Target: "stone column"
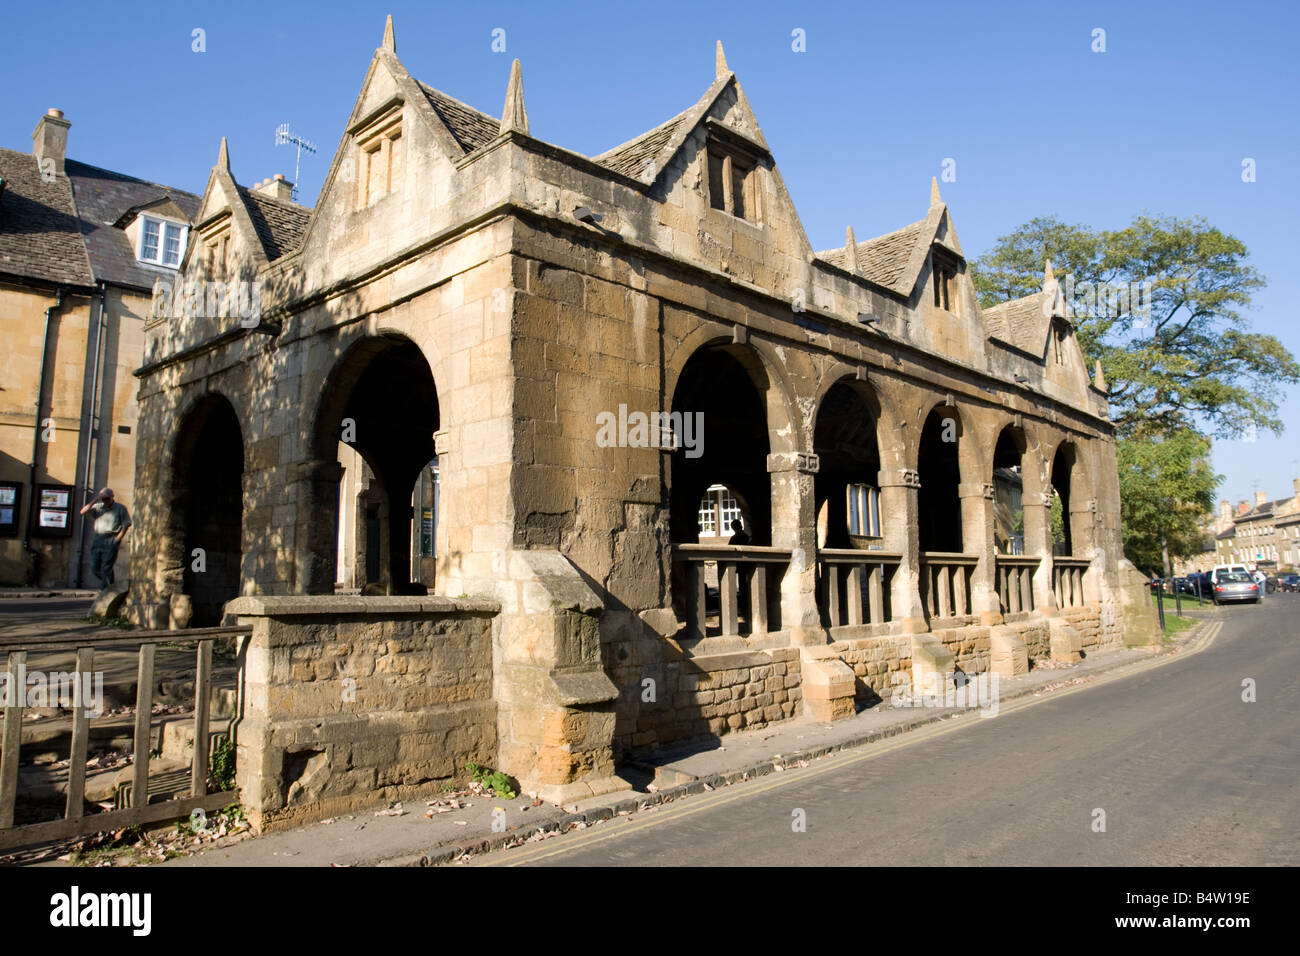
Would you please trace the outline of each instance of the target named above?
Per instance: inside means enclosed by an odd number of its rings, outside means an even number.
[[[827,644],[828,636],[821,624],[816,591],[816,519],[814,477],[819,468],[819,457],[812,453],[788,452],[768,454],[767,469],[771,476],[772,543],[774,547],[791,549],[790,564],[781,583],[781,627],[789,632],[794,645]]]
[[[959,486],[963,531],[963,552],[980,556],[971,576],[970,593],[971,612],[985,625],[1002,622],[996,583],[996,563],[993,533],[994,486],[990,483],[972,482],[961,482]]]
[[[1028,481],[1022,495],[1022,506],[1024,514],[1024,554],[1040,557],[1040,562],[1033,577],[1033,588],[1035,608],[1046,616],[1054,616],[1058,610],[1052,588],[1052,547],[1049,497],[1040,490],[1028,491]]]
[[[338,516],[338,490],[343,471],[337,460],[312,459],[292,464],[288,480],[297,486],[297,517],[293,593],[306,594],[332,594],[336,575],[336,559]]]
[[[899,623],[905,632],[920,633],[929,630],[920,598],[919,499],[920,480],[918,471],[910,469],[882,469],[879,476],[882,533],[885,551],[901,553],[902,557],[894,576],[891,591],[891,608],[894,621]]]
[[[1095,499],[1076,500],[1072,497],[1068,519],[1070,523],[1072,557],[1085,557],[1096,562],[1097,558],[1094,552],[1096,512]],[[1086,603],[1096,603],[1101,601],[1101,593],[1100,583],[1097,579],[1098,570],[1095,563],[1083,575],[1084,598]]]

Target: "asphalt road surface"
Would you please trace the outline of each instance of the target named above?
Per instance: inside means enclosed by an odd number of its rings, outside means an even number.
[[[483,857],[479,864],[593,866],[814,865],[1297,865],[1300,857],[1300,594],[1276,594],[1259,606],[1229,606],[1204,612],[1223,627],[1205,649],[1117,678],[1004,705],[996,718],[965,717],[876,745],[556,837]],[[1255,702],[1243,701],[1245,679],[1255,681]]]

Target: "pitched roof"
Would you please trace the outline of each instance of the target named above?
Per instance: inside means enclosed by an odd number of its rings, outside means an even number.
[[[5,182],[0,198],[0,272],[66,285],[91,286],[94,280],[76,212],[70,181],[59,175],[50,182],[43,181],[35,155],[0,148],[0,176]]]
[[[201,197],[188,192],[68,159],[65,166],[73,191],[86,251],[96,280],[150,290],[157,276],[170,276],[174,270],[139,262],[125,230],[114,225],[126,213],[162,198],[170,198],[191,222],[197,214]]]
[[[312,209],[258,193],[240,185],[238,189],[268,261],[273,261],[297,249],[303,240],[311,215]]]
[[[420,89],[466,155],[496,138],[500,131],[500,121],[423,83],[418,83]]]
[[[923,239],[929,221],[929,217],[882,236],[855,243],[858,266],[857,274],[883,287],[905,294],[909,293],[915,277],[909,282],[908,267],[918,243]],[[817,254],[820,259],[841,268],[847,268],[847,246]]]
[[[598,163],[616,172],[637,178],[647,169],[647,162],[654,162],[657,157],[673,139],[690,109],[631,140],[593,158]]]
[[[1048,293],[1040,291],[1021,298],[998,304],[982,310],[986,334],[990,337],[1006,343],[1033,355],[1041,355],[1046,341],[1045,323],[1050,320],[1044,309],[1045,305],[1050,305],[1050,300],[1045,301]]]

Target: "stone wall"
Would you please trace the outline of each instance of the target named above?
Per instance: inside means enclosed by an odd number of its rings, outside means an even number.
[[[911,635],[899,637],[886,637],[832,642],[829,646],[834,655],[853,670],[856,702],[862,706],[871,706],[883,700],[889,700],[894,684],[905,679],[910,682],[911,666]]]
[[[653,700],[647,700],[651,686],[622,674],[617,726],[614,739],[616,754],[645,750],[680,740],[720,735],[740,729],[754,729],[801,714],[802,693],[799,650],[788,648],[718,654],[669,661],[644,669],[645,676],[653,681]]]
[[[236,599],[227,611],[254,630],[246,645],[245,701],[234,727],[241,801],[254,826],[276,828],[352,810],[384,800],[404,800],[435,791],[442,782],[464,779],[467,761],[493,766],[497,753],[496,703],[493,699],[492,626],[498,607],[493,601],[437,598],[298,596]]]

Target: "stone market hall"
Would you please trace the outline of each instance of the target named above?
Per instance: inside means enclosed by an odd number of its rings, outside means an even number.
[[[742,87],[717,45],[714,80],[689,109],[603,154],[588,157],[530,135],[520,63],[513,63],[499,119],[411,77],[397,56],[391,20],[368,68],[314,209],[296,204],[287,183],[238,184],[224,139],[195,220],[176,290],[157,294],[141,369],[131,616],[148,627],[250,623],[238,741],[239,781],[252,815],[263,822],[323,815],[452,780],[469,760],[513,774],[525,790],[561,801],[626,787],[615,767],[645,750],[807,715],[827,721],[849,716],[929,674],[1024,673],[1030,660],[1076,660],[1091,650],[1154,640],[1122,564],[1114,433],[1100,367],[1091,375],[1049,264],[1040,294],[981,309],[951,215],[936,186],[918,188],[918,220],[880,237],[814,251]],[[703,423],[693,449],[668,434],[597,442],[601,422],[624,408],[656,420],[661,412]]]

